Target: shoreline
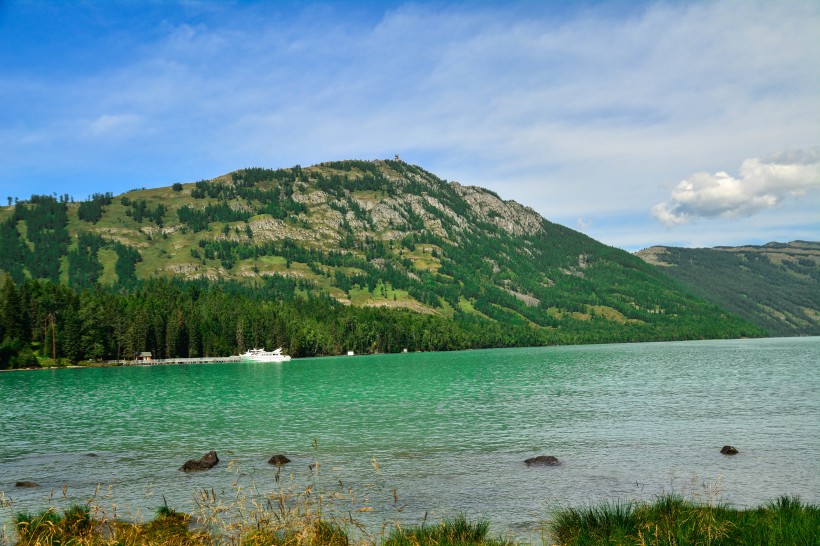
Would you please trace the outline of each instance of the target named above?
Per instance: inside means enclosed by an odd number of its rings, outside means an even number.
[[[646,344],[675,343],[728,342],[738,341],[807,339],[820,338],[820,336],[767,336],[759,337],[714,338],[702,339],[683,339],[613,342],[565,344],[522,346],[492,347],[483,347],[460,349],[449,351],[426,351],[358,353],[354,355],[348,355],[343,353],[332,355],[317,355],[295,358],[291,360],[317,359],[356,356],[354,357],[385,355],[453,353],[475,351],[491,351],[498,350],[548,348],[577,347],[625,346]],[[0,373],[9,372],[63,369],[78,369],[124,367],[146,367],[166,365],[237,363],[242,362],[237,355],[226,357],[177,358],[167,359],[159,359],[146,363],[139,363],[132,360],[119,360],[59,365],[50,365],[35,367],[31,366],[27,367],[0,369]]]

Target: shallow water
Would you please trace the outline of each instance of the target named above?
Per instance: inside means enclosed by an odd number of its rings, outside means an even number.
[[[360,504],[364,498],[376,509],[366,516],[372,521],[421,521],[459,512],[489,518],[495,531],[530,537],[556,507],[617,499],[649,499],[663,492],[675,491],[742,506],[756,505],[783,494],[799,495],[805,501],[820,503],[820,338],[773,339],[583,346],[304,359],[281,363],[243,363],[13,372],[0,374],[0,489],[8,502],[0,514],[7,522],[12,512],[91,498],[98,484],[104,486],[95,502],[116,506],[117,514],[149,513],[165,499],[176,509],[193,510],[193,497],[206,487],[228,497],[252,483],[263,494],[278,488],[275,468],[265,463],[272,454],[283,453],[294,460],[281,471],[299,484],[313,476],[322,489],[352,488]],[[215,448],[223,462],[208,472],[185,475],[176,469],[188,458],[197,458]],[[540,454],[558,456],[562,465],[529,469],[522,460]],[[741,452],[732,458],[719,454],[724,443],[736,446]],[[13,487],[17,480],[33,480],[42,486],[31,490]],[[318,479],[307,467],[318,461]]]

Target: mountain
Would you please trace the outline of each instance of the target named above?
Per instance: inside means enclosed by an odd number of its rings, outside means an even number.
[[[693,293],[733,312],[777,336],[820,335],[820,242],[795,241],[788,243],[774,242],[759,246],[702,248],[696,249],[657,246],[637,252],[638,256],[678,280]]]
[[[36,196],[0,210],[0,267],[18,287],[33,279],[46,279],[77,290],[108,290],[150,298],[146,283],[153,283],[155,293],[181,286],[165,299],[184,298],[199,301],[183,287],[197,286],[200,293],[217,286],[249,301],[308,302],[324,307],[309,318],[317,324],[308,335],[327,340],[325,345],[302,352],[323,354],[344,349],[338,321],[372,321],[377,329],[402,312],[402,324],[429,322],[445,333],[424,348],[733,337],[764,335],[762,330],[714,305],[692,296],[671,278],[629,253],[604,245],[580,233],[548,221],[529,208],[482,188],[444,181],[417,166],[397,161],[343,161],[274,170],[249,167],[214,179],[154,189],[137,189],[118,196],[99,194],[76,204],[68,197]],[[234,350],[249,328],[265,333],[270,329],[228,317],[224,329],[239,328],[243,335],[226,336],[221,351]],[[150,342],[135,336],[128,347],[155,346],[161,355],[179,351],[158,340],[166,334],[156,333]],[[299,341],[283,327],[265,343],[289,346]],[[357,342],[367,351],[396,350],[401,340],[392,342]],[[159,303],[146,314],[159,316],[155,332],[168,328],[167,310]],[[199,319],[179,303],[180,321]],[[381,309],[378,320],[360,309]],[[303,313],[306,305],[289,306],[293,313]],[[128,301],[125,308],[144,304]]]

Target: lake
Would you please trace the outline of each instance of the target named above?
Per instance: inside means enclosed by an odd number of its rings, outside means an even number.
[[[299,485],[313,479],[321,490],[344,489],[356,493],[356,506],[371,505],[370,521],[420,522],[462,512],[491,520],[491,531],[531,537],[554,508],[606,500],[650,499],[667,491],[744,506],[757,505],[783,494],[799,495],[804,501],[820,503],[820,337],[530,348],[304,359],[281,363],[238,363],[10,372],[0,374],[0,490],[5,500],[0,519],[7,522],[13,512],[88,500],[102,484],[95,502],[113,507],[118,515],[149,514],[166,499],[173,509],[191,511],[197,494],[207,488],[226,498],[252,485],[262,494],[278,489],[275,467],[265,464],[270,455],[283,453],[293,460],[280,471]],[[186,459],[200,457],[213,448],[223,461],[210,471],[188,475],[177,470]],[[563,463],[556,467],[526,467],[524,459],[538,455],[554,455]],[[38,489],[14,488],[17,480],[37,481]],[[741,451],[732,457],[719,454],[726,443]]]

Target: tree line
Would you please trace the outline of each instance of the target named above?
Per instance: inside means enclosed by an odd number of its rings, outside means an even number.
[[[408,351],[444,351],[476,348],[721,337],[732,337],[753,333],[742,329],[676,328],[665,325],[635,324],[628,327],[607,320],[569,321],[566,326],[538,328],[525,324],[495,322],[472,314],[458,314],[453,318],[398,309],[348,306],[322,294],[316,295],[302,291],[298,281],[278,276],[262,279],[251,286],[233,282],[216,283],[155,279],[137,282],[130,291],[97,285],[87,290],[41,280],[27,280],[19,284],[6,273],[0,292],[0,368],[28,367],[53,362],[75,362],[130,359],[139,352],[150,351],[157,358],[230,356],[254,347],[282,347],[294,357],[342,354],[350,349],[359,353],[382,353]]]
[[[350,307],[323,295],[298,297],[299,283],[284,277],[267,278],[253,287],[228,282],[219,284],[156,279],[142,282],[130,292],[98,285],[91,289],[80,289],[43,280],[28,280],[18,285],[7,273],[0,291],[0,368],[25,367],[52,360],[71,362],[129,359],[139,352],[150,351],[156,358],[229,356],[253,347],[283,347],[295,357],[342,354],[351,349],[358,353],[451,350],[479,347],[537,344],[542,341],[531,329],[503,329],[488,322],[454,321],[440,316],[393,309]]]

